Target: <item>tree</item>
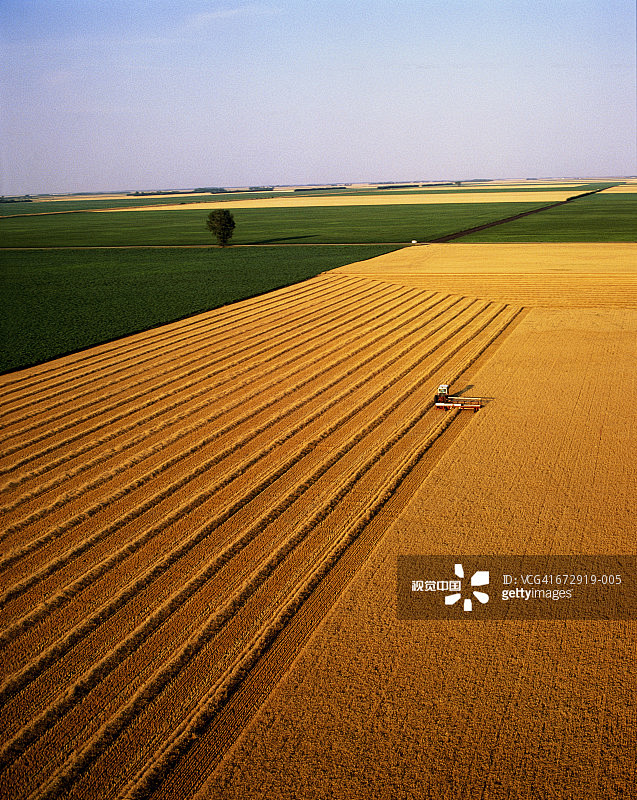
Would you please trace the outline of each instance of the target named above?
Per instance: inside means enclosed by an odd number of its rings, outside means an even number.
[[[235,226],[235,222],[232,214],[226,209],[220,209],[211,211],[207,218],[206,224],[211,233],[216,237],[220,246],[224,247],[232,236]]]

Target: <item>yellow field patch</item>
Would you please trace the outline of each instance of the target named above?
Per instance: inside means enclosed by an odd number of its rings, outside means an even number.
[[[237,209],[284,208],[389,205],[451,204],[460,203],[548,203],[566,200],[578,192],[543,192],[504,192],[498,193],[484,192],[443,194],[359,195],[334,195],[286,197],[179,204],[154,205],[126,208],[96,210],[94,213],[128,211],[205,210],[218,208]]]
[[[335,272],[358,275],[389,283],[430,289],[532,306],[555,307],[571,306],[578,307],[637,307],[637,243],[604,243],[458,244],[452,243],[412,247],[339,268]]]
[[[264,775],[268,775],[268,797],[331,797],[334,785],[347,785],[348,797],[367,797],[372,781],[379,797],[601,798],[629,796],[634,778],[634,760],[628,743],[634,733],[635,682],[631,675],[635,645],[635,622],[416,621],[396,619],[396,562],[401,554],[449,554],[451,565],[466,554],[634,553],[634,457],[629,450],[635,434],[635,417],[617,406],[618,396],[629,409],[637,400],[633,375],[637,317],[633,311],[532,310],[470,381],[471,393],[492,395],[496,399],[476,415],[431,470],[421,469],[419,490],[341,597],[244,735],[216,772],[209,772],[202,797],[243,798],[258,794]],[[330,765],[310,772],[306,765]],[[178,765],[184,780],[189,776],[184,765]]]
[[[611,187],[603,191],[604,194],[619,194],[628,193],[630,194],[637,193],[637,182],[633,183]]]

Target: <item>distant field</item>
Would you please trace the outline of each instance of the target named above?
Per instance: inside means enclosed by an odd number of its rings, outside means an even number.
[[[637,193],[601,193],[579,199],[535,215],[463,237],[462,242],[530,242],[537,241],[572,242],[598,241],[633,242],[637,241]]]
[[[233,214],[237,222],[232,244],[309,243],[405,243],[432,239],[467,228],[494,221],[528,210],[541,207],[543,203],[521,203],[503,203],[448,204],[251,209],[237,209]],[[214,241],[205,226],[208,210],[171,211],[69,214],[11,218],[0,221],[0,239],[3,247],[62,247],[152,245],[209,245]]]
[[[72,196],[67,199],[35,199],[29,202],[0,203],[0,216],[10,216],[26,214],[57,213],[71,211],[83,211],[116,208],[165,205],[186,205],[203,202],[227,202],[280,197],[290,198],[315,197],[349,197],[358,195],[393,196],[404,194],[433,195],[490,193],[531,192],[543,191],[581,193],[613,185],[609,183],[556,183],[552,184],[491,184],[472,186],[442,186],[376,189],[368,187],[356,187],[333,190],[300,190],[240,192],[227,192],[220,194],[190,194],[176,195],[172,194],[151,196],[76,197]]]
[[[464,238],[455,243],[408,247],[359,264],[350,263],[333,271],[388,283],[481,298],[533,307],[594,307],[599,308],[634,307],[637,290],[637,243],[599,243],[464,243]]]
[[[562,191],[547,191],[541,190],[530,192],[513,190],[496,192],[487,191],[469,192],[437,192],[421,193],[413,191],[384,193],[371,193],[346,195],[311,195],[278,197],[229,200],[225,202],[225,206],[230,209],[295,208],[321,206],[329,207],[395,205],[419,205],[469,203],[490,203],[494,201],[510,203],[531,202],[548,204],[567,200],[580,193],[576,190]],[[164,209],[183,211],[189,209],[186,204],[180,203],[175,205],[165,206],[148,205],[139,210],[154,211]],[[218,201],[208,202],[193,203],[193,209],[209,209],[218,207]]]
[[[388,252],[392,247],[332,247],[284,248],[124,250],[5,251],[2,255],[1,293],[1,329],[0,372],[36,363],[89,346],[301,281],[338,266]]]

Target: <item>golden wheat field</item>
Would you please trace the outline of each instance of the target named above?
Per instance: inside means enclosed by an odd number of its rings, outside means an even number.
[[[405,248],[371,260],[341,267],[335,272],[370,278],[405,286],[422,287],[517,303],[527,306],[566,307],[634,307],[637,290],[637,247],[632,243],[597,243],[469,244],[451,243]]]
[[[593,270],[598,244],[579,254],[557,289],[551,270],[565,265],[532,257],[535,291],[529,289],[527,250],[511,251],[496,269],[496,254],[460,265],[458,245],[416,247],[323,274],[312,280],[1,378],[2,649],[0,796],[13,798],[332,797],[606,797],[634,776],[634,625],[630,623],[399,623],[395,613],[395,558],[400,552],[634,552],[630,514],[635,502],[629,444],[634,438],[634,415],[617,412],[616,395],[635,408],[634,348],[637,311],[628,279],[633,249]],[[433,408],[433,393],[443,381],[495,397],[478,415]],[[502,278],[509,263],[506,289],[476,292],[478,268]],[[583,275],[605,276],[597,306]],[[572,794],[558,793],[566,776],[572,774]],[[556,383],[567,402],[550,402]]]
[[[596,309],[581,301],[580,286],[574,275],[568,309],[564,297],[529,308],[490,358],[471,375],[471,392],[495,396],[478,414],[467,414],[468,423],[436,459],[420,461],[409,476],[417,487],[412,499],[388,526],[379,543],[229,756],[209,777],[197,798],[293,797],[490,798],[630,798],[635,796],[636,686],[637,630],[635,622],[515,621],[496,622],[402,621],[396,618],[396,562],[398,554],[468,554],[635,553],[634,523],[637,489],[634,483],[637,386],[635,372],[637,308],[619,288],[616,307]],[[198,759],[204,760],[209,742],[203,737],[164,788],[168,798],[170,789],[185,787]],[[511,277],[510,295],[516,295],[516,276]],[[445,245],[452,261],[457,245]]]
[[[224,208],[234,209],[284,208],[353,206],[446,204],[469,203],[547,203],[565,201],[579,193],[578,189],[567,191],[503,191],[495,193],[487,191],[483,192],[450,192],[446,194],[425,193],[417,194],[353,194],[276,197],[256,199],[234,200],[221,200],[197,203],[138,206],[128,208],[106,209],[96,209],[94,213],[104,213],[124,211],[187,210],[204,210],[218,208],[221,201]]]

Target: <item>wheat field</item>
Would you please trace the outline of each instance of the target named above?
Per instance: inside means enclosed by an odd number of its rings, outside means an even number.
[[[378,544],[226,759],[205,778],[211,734],[202,737],[156,797],[197,787],[191,775],[204,782],[197,799],[329,797],[456,798],[628,798],[634,796],[637,687],[634,680],[637,634],[635,621],[399,621],[396,614],[396,562],[401,554],[447,554],[457,561],[465,554],[634,554],[635,435],[637,307],[619,286],[616,305],[593,307],[574,274],[567,308],[562,290],[552,306],[545,291],[540,304],[530,307],[491,358],[471,374],[471,394],[488,394],[496,398],[475,415],[433,463],[422,461],[410,475],[418,489],[388,526]],[[386,256],[369,266],[388,277]],[[512,276],[508,296],[523,295]]]
[[[577,792],[626,782],[630,767],[620,745],[636,732],[629,709],[629,668],[635,653],[634,627],[623,622],[617,638],[595,625],[459,625],[412,625],[394,619],[395,557],[399,552],[600,552],[633,549],[628,511],[635,505],[627,443],[634,437],[634,416],[616,413],[615,391],[634,407],[635,294],[630,282],[633,249],[569,251],[570,263],[527,246],[507,251],[486,246],[443,245],[411,248],[323,274],[310,281],[1,377],[3,453],[0,459],[2,640],[0,795],[13,798],[366,796],[370,774],[395,797],[424,796],[445,784],[458,798],[489,789],[492,797],[520,796],[521,775],[533,765],[539,786],[547,787],[555,751],[586,762]],[[438,411],[432,398],[439,383],[466,386],[495,398],[478,415]],[[585,713],[592,693],[605,703],[576,733],[569,713]],[[504,789],[494,783],[505,761],[513,777]],[[570,402],[555,407],[549,402],[556,383]],[[556,732],[549,746],[539,737],[549,723]],[[584,745],[596,730],[597,750],[588,755]],[[480,264],[486,281],[477,293]],[[553,269],[567,270],[555,284]]]
[[[96,209],[93,213],[104,213],[129,211],[206,210],[222,207],[229,209],[289,208],[354,206],[420,205],[435,204],[480,203],[548,203],[565,201],[581,192],[576,189],[568,191],[534,191],[464,192],[404,194],[386,194],[318,195],[310,196],[306,195],[239,200],[223,200],[197,203],[153,205],[111,209]]]

